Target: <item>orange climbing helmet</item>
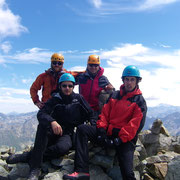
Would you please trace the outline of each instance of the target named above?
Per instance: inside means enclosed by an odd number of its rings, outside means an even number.
[[[62,54],[54,53],[51,57],[51,62],[56,61],[63,62],[64,64],[64,56]]]
[[[98,55],[91,55],[88,57],[88,61],[87,64],[100,64],[100,59]]]

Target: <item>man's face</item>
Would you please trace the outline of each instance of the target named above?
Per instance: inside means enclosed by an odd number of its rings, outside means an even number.
[[[65,81],[63,82],[62,82],[60,86],[61,90],[64,95],[69,95],[73,92],[74,86],[75,85],[71,82],[69,81]]]
[[[88,63],[87,68],[92,74],[96,74],[98,72],[99,68],[99,64],[89,64]]]
[[[128,77],[128,76],[124,78],[125,91],[126,90],[128,92],[130,92],[136,87],[137,81],[136,77],[130,77],[132,76]]]
[[[56,61],[52,61],[51,66],[52,64],[52,67],[55,72],[59,72],[62,71],[63,66],[63,62]]]

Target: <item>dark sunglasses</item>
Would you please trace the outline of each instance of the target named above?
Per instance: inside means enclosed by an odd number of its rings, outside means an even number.
[[[58,64],[59,66],[63,64],[62,62],[57,61],[53,61],[52,64],[54,65]]]
[[[91,67],[94,67],[92,66],[97,67],[100,65],[96,64],[87,64]]]
[[[62,88],[68,88],[66,87],[72,88],[75,86],[71,85],[64,84],[60,86],[64,87]]]

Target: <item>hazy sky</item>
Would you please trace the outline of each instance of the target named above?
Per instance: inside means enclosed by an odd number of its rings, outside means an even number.
[[[64,68],[71,70],[84,70],[86,67],[87,59],[90,54],[96,54],[100,55],[101,63],[105,70],[105,74],[117,90],[122,83],[121,79],[122,71],[126,65],[135,65],[140,68],[140,71],[143,78],[140,87],[147,102],[148,106],[154,106],[161,103],[180,106],[180,20],[180,0],[51,0],[26,1],[18,0],[0,0],[0,112],[5,113],[14,112],[19,112],[23,113],[38,110],[32,102],[29,92],[29,88],[38,75],[50,67],[50,57],[55,52],[63,53],[65,60]]]

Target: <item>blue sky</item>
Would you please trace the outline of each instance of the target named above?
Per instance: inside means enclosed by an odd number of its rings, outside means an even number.
[[[23,113],[37,110],[36,106],[33,104],[29,94],[29,89],[36,77],[50,67],[50,57],[55,52],[63,53],[65,60],[64,68],[71,70],[84,70],[86,66],[88,56],[91,54],[98,54],[101,59],[101,64],[105,70],[105,74],[117,90],[121,83],[121,74],[125,66],[133,64],[139,67],[143,78],[140,87],[147,102],[148,106],[155,106],[161,103],[180,106],[180,78],[179,74],[180,70],[180,0],[75,0],[37,0],[26,1],[18,0],[0,0],[0,112],[5,113],[16,112]]]

